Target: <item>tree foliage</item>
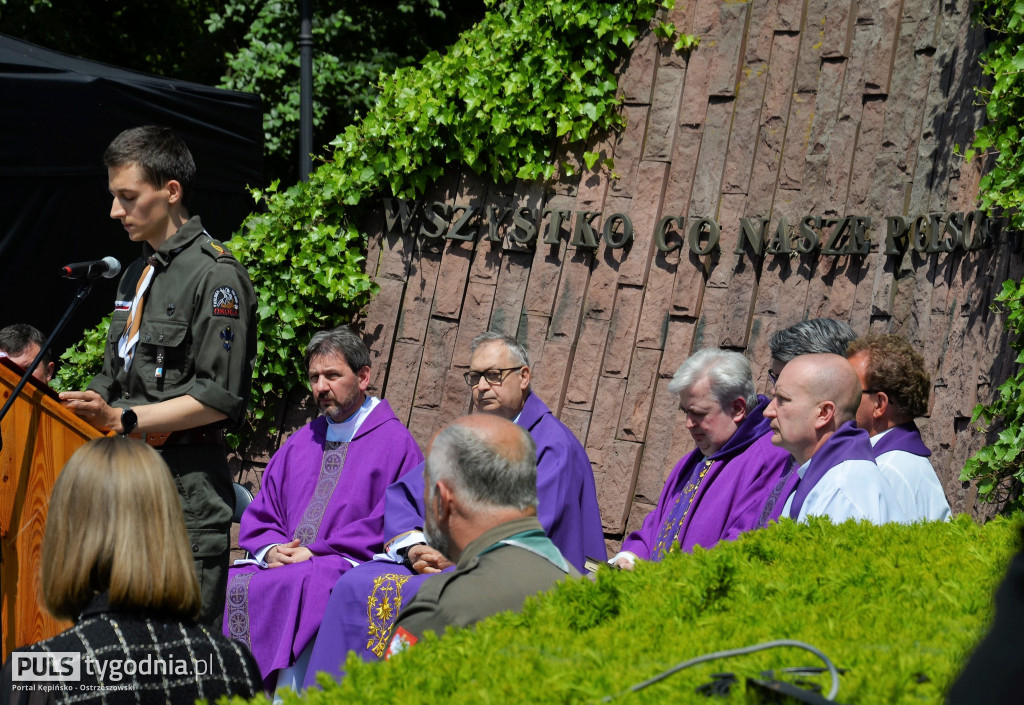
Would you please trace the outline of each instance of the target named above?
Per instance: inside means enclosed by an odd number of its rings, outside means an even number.
[[[0,0],[0,33],[71,55],[128,69],[215,86],[224,72],[225,47],[233,46],[237,39],[226,36],[215,37],[205,30],[204,23],[210,13],[223,4],[223,0],[177,0],[173,2],[159,2],[154,0],[70,2],[51,0]]]
[[[314,2],[313,41],[314,149],[321,158],[330,153],[325,145],[373,105],[376,98],[379,74],[410,65],[432,50],[439,50],[456,40],[459,32],[477,22],[483,14],[483,0],[396,0],[371,4],[360,0],[329,0]],[[300,113],[300,53],[298,45],[301,3],[276,0],[228,0],[220,10],[211,12],[206,24],[213,37],[226,36],[233,47],[227,54],[221,87],[260,95],[266,108],[264,115],[265,150],[269,175],[290,184],[296,180]]]
[[[968,158],[981,154],[993,157],[993,166],[980,180],[982,209],[1007,216],[1011,228],[1020,231],[1024,226],[1024,143],[1024,1],[980,0],[975,7],[975,20],[983,23],[990,39],[981,60],[984,73],[991,77],[991,88],[978,89],[979,96],[986,101],[986,120],[966,154]],[[1016,357],[1017,369],[997,390],[997,398],[989,405],[979,404],[974,410],[972,422],[981,422],[985,430],[998,433],[993,442],[983,447],[966,462],[960,480],[978,480],[978,500],[1004,502],[1007,511],[1024,507],[1021,489],[1024,484],[1024,390],[1024,347],[1024,282],[1006,281],[993,307],[1006,313],[1006,325]]]
[[[467,168],[499,182],[554,178],[560,171],[555,156],[559,144],[585,141],[595,133],[621,127],[615,70],[627,51],[663,4],[657,0],[507,0],[489,0],[486,16],[443,53],[431,52],[418,66],[399,69],[381,78],[379,98],[365,117],[347,128],[332,142],[333,156],[306,181],[282,190],[277,182],[264,192],[253,192],[262,206],[227,245],[248,269],[258,295],[258,356],[253,385],[253,415],[260,420],[267,396],[280,398],[305,380],[298,352],[315,331],[351,321],[375,290],[364,263],[366,238],[359,226],[368,206],[383,194],[416,198],[446,171]],[[588,166],[604,167],[591,152],[582,157]]]
[[[278,178],[287,184],[297,180],[300,83],[299,63],[300,2],[275,0],[178,0],[172,3],[142,0],[125,3],[103,0],[87,3],[61,2],[50,0],[0,0],[0,32],[64,53],[133,70],[257,94],[263,99],[265,134],[264,151],[268,182]],[[432,50],[441,50],[484,14],[483,0],[397,0],[372,4],[356,0],[318,0],[313,3],[313,65],[314,149],[321,158],[330,152],[326,144],[374,104],[380,73],[412,64]]]

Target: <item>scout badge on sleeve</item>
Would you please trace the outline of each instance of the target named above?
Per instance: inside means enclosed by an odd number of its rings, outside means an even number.
[[[213,291],[212,304],[212,315],[234,318],[239,318],[240,315],[238,294],[234,289],[228,286],[222,286]]]

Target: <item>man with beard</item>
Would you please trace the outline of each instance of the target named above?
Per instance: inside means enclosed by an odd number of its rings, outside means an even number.
[[[463,417],[438,433],[431,443],[425,467],[425,535],[429,545],[456,564],[456,570],[429,578],[404,610],[399,614],[387,655],[414,644],[429,630],[441,636],[448,625],[466,627],[498,612],[520,610],[527,597],[548,589],[567,576],[580,577],[544,532],[537,515],[535,443],[524,429],[498,416],[481,414]]]
[[[469,368],[464,377],[470,389],[474,412],[502,417],[526,429],[536,444],[536,490],[539,500],[536,515],[542,527],[567,561],[581,571],[588,557],[603,561],[606,553],[592,469],[582,445],[531,389],[531,373],[526,351],[514,338],[488,331],[476,337],[472,343]],[[416,470],[389,488],[384,520],[385,553],[343,575],[333,590],[307,671],[305,687],[316,685],[315,675],[322,671],[339,678],[348,651],[354,651],[367,661],[383,657],[397,615],[431,574],[452,567],[449,559],[426,540],[422,531],[425,517],[423,471]]]
[[[297,690],[331,590],[340,575],[382,549],[385,489],[421,462],[423,455],[410,433],[396,417],[387,402],[365,394],[370,380],[369,352],[362,340],[345,327],[314,335],[304,355],[311,388],[322,415],[292,435],[274,455],[262,476],[262,487],[242,517],[238,544],[253,555],[253,559],[230,570],[224,625],[225,634],[246,644],[255,656],[267,691],[286,686]]]

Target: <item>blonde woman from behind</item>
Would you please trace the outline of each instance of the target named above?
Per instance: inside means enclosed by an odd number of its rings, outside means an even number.
[[[214,703],[221,695],[251,697],[261,690],[257,667],[247,648],[194,621],[200,609],[200,590],[177,490],[167,466],[156,451],[135,439],[117,436],[94,439],[73,454],[57,479],[51,497],[42,550],[42,596],[47,610],[56,617],[75,621],[74,627],[52,638],[14,651],[4,664],[0,694],[3,705],[55,703],[189,703],[201,698]]]

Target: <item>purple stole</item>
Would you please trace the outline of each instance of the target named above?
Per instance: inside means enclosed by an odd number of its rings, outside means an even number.
[[[931,452],[923,442],[918,429],[913,421],[893,427],[884,434],[873,447],[875,457],[894,450],[899,450],[922,457],[929,457]]]
[[[700,453],[694,453],[690,463],[691,467],[685,472],[686,483],[682,491],[677,497],[672,510],[660,530],[652,552],[652,559],[656,561],[661,560],[667,553],[678,545],[676,541],[700,485],[711,466],[715,461],[713,457],[704,458]],[[704,460],[698,475],[694,478],[698,471],[698,460]]]
[[[313,496],[304,511],[302,517],[293,534],[293,539],[299,539],[301,546],[308,546],[316,541],[328,504],[338,484],[344,465],[349,443],[328,441]],[[248,589],[253,572],[231,576],[227,590],[226,602],[227,624],[227,636],[243,643],[251,649]]]
[[[797,483],[795,496],[789,514],[790,518],[796,520],[807,495],[829,470],[847,460],[866,460],[873,463],[875,456],[866,431],[857,427],[854,421],[848,421],[841,425],[811,459],[805,475]]]
[[[764,528],[770,519],[777,519],[781,513],[781,509],[774,511],[778,499],[788,497],[796,487],[794,499],[789,512],[790,519],[796,520],[806,498],[814,487],[830,469],[847,460],[866,460],[874,463],[876,449],[871,446],[867,432],[857,427],[854,421],[848,421],[841,425],[811,459],[802,479],[796,471],[796,467],[791,468],[779,481],[773,490],[763,510],[758,524],[759,528]]]
[[[791,458],[790,465],[780,478],[772,490],[760,515],[757,526],[759,528],[765,528],[770,519],[777,519],[781,511],[778,514],[773,511],[784,489],[787,498],[791,492],[796,480],[800,479],[796,471],[795,459]]]
[[[704,456],[699,450],[695,450],[686,461],[688,466],[680,469],[679,482],[685,482],[682,489],[660,529],[651,552],[653,561],[660,560],[668,552],[679,547],[678,539],[689,511],[704,478],[715,462],[727,462],[746,449],[769,429],[769,421],[763,417],[763,411],[770,401],[766,397],[758,396],[758,402],[739,425],[728,441],[717,451],[710,456]]]

